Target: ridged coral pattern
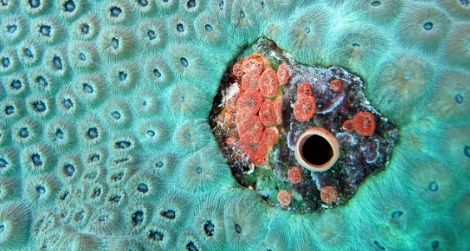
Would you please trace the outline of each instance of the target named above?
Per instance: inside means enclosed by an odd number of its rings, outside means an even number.
[[[470,177],[470,3],[466,0],[429,0],[425,1],[383,0],[124,0],[104,1],[82,0],[0,0],[0,250],[358,250],[468,250],[470,246],[470,190],[467,182]],[[218,148],[207,121],[214,97],[224,72],[241,50],[264,35],[305,64],[343,67],[361,76],[366,84],[365,90],[374,106],[400,127],[400,139],[387,170],[369,179],[347,205],[324,212],[301,215],[267,205],[256,192],[243,188],[236,183]]]

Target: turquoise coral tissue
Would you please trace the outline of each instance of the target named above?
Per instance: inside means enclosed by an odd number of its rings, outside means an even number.
[[[470,187],[470,2],[465,0],[168,0],[0,0],[0,250],[272,250],[470,250]],[[338,166],[314,175],[299,164],[290,178],[271,165],[276,151],[268,151],[269,161],[243,170],[243,174],[260,173],[249,186],[240,182],[231,160],[223,152],[211,125],[211,113],[220,97],[219,88],[229,81],[235,94],[238,79],[227,77],[236,63],[250,56],[247,52],[261,38],[274,45],[262,55],[276,72],[281,62],[273,51],[281,51],[286,62],[296,62],[301,67],[342,68],[362,84],[367,107],[372,107],[398,129],[397,140],[383,169],[369,176],[341,203],[333,204],[344,195],[332,185],[320,194],[320,178],[347,167]],[[321,198],[317,208],[299,213],[293,205],[307,209],[307,196]],[[309,179],[310,189],[296,192],[298,179]],[[278,147],[282,148],[284,129],[280,123]],[[340,145],[340,164],[349,151]],[[345,130],[343,117],[334,127]],[[283,117],[292,117],[289,109],[284,106]],[[331,180],[340,189],[343,181]],[[294,87],[294,80],[285,85]]]

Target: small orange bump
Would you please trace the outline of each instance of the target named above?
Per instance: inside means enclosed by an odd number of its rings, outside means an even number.
[[[278,81],[276,72],[271,68],[269,67],[262,73],[259,79],[259,87],[261,94],[265,97],[273,97],[277,96],[279,87],[279,83]]]
[[[334,92],[341,92],[343,88],[343,81],[339,79],[335,79],[330,82],[330,89]]]
[[[247,138],[242,138],[240,141],[240,149],[249,157],[251,161],[255,166],[259,166],[267,162],[268,150],[266,143],[262,140],[254,140]]]
[[[248,73],[252,73],[256,75],[256,76],[260,76],[264,69],[265,60],[263,56],[259,54],[254,54],[243,60],[242,67],[243,72]]]
[[[354,127],[353,120],[351,119],[349,119],[345,121],[344,122],[342,126],[343,129],[347,132],[352,132],[354,131]]]
[[[290,192],[286,190],[280,190],[278,193],[277,198],[278,202],[284,207],[288,207],[291,204],[292,200],[292,196]]]
[[[325,203],[330,205],[335,202],[337,201],[339,194],[337,190],[334,186],[324,186],[326,187],[322,187],[320,193],[321,200]]]
[[[244,73],[242,69],[242,65],[240,61],[236,63],[235,63],[232,68],[232,71],[233,75],[239,78],[243,76]]]
[[[303,177],[302,168],[295,166],[296,167],[292,167],[288,172],[288,178],[292,184],[298,184],[302,181]]]
[[[314,116],[316,108],[316,101],[314,97],[312,96],[300,96],[297,100],[294,105],[294,115],[296,119],[300,122],[306,122],[308,121]]]
[[[283,63],[279,66],[277,73],[278,80],[280,85],[283,85],[287,84],[291,76],[290,75],[290,70],[287,64]]]
[[[259,89],[259,76],[253,73],[247,73],[243,75],[241,79],[241,90],[244,91],[258,91]]]
[[[299,97],[302,96],[312,96],[313,94],[312,85],[308,82],[304,82],[300,84],[299,83],[297,90],[297,94]]]
[[[266,126],[272,126],[277,124],[277,119],[276,114],[274,109],[274,105],[272,101],[270,100],[265,100],[261,106],[259,112],[259,116],[262,123]]]
[[[260,138],[262,140],[264,140],[269,148],[273,147],[277,142],[279,138],[279,132],[277,128],[275,127],[267,127],[263,132]]]
[[[353,118],[353,122],[354,128],[357,133],[362,136],[372,136],[374,133],[376,125],[375,120],[375,119],[372,113],[365,111],[356,114]]]

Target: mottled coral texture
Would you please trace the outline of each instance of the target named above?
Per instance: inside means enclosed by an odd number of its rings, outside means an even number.
[[[105,1],[83,0],[0,0],[0,250],[386,250],[468,250],[470,194],[468,183],[470,176],[470,4],[463,0],[357,0],[125,0]],[[319,213],[300,215],[266,205],[256,192],[240,187],[233,178],[217,146],[207,121],[212,102],[224,72],[242,48],[262,36],[271,39],[302,63],[344,67],[364,78],[366,92],[373,105],[400,127],[400,140],[385,171],[369,179],[347,205]]]

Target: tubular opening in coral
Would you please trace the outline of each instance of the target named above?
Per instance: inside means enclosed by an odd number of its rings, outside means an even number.
[[[334,66],[327,68],[300,64],[270,40],[263,38],[241,53],[240,57],[227,69],[214,102],[210,119],[214,134],[230,166],[233,175],[241,185],[257,191],[267,203],[295,212],[307,213],[346,204],[366,179],[386,168],[398,136],[397,128],[385,117],[371,106],[364,93],[362,80],[345,69]],[[321,197],[326,188],[337,196],[332,200]],[[287,193],[293,198],[287,203],[279,200],[279,193]]]
[[[335,137],[330,132],[320,127],[308,129],[300,135],[297,141],[295,151],[295,156],[298,163],[303,167],[311,171],[317,171],[321,172],[327,170],[333,166],[339,158],[340,152],[339,143]]]

